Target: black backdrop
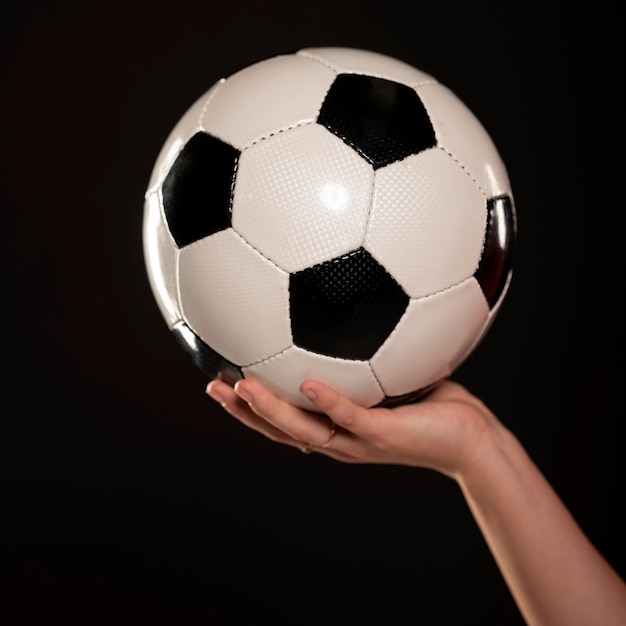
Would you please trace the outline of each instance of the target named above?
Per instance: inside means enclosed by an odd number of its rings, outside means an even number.
[[[3,334],[1,500],[0,619],[6,624],[32,624],[54,618],[67,624],[175,624],[328,623],[521,624],[514,603],[454,482],[430,471],[396,467],[347,466],[272,443],[235,422],[203,394],[206,382],[166,330],[149,290],[141,248],[142,197],[158,150],[177,119],[214,81],[264,57],[306,46],[337,45],[367,48],[395,56],[426,70],[453,89],[483,121],[507,162],[518,210],[519,240],[513,284],[497,322],[477,352],[454,376],[486,401],[522,441],[588,535],[623,576],[626,572],[624,494],[621,298],[623,290],[622,223],[623,68],[619,63],[617,18],[598,3],[565,13],[521,3],[412,3],[341,0],[302,3],[241,1],[217,6],[209,2],[49,2],[30,0],[2,9],[1,160]]]

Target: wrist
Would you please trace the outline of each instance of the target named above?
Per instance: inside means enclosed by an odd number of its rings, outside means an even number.
[[[495,472],[500,473],[512,470],[512,459],[520,445],[515,436],[490,413],[485,409],[483,426],[474,443],[468,451],[455,473],[454,478],[464,490],[472,492],[480,489],[489,483]]]

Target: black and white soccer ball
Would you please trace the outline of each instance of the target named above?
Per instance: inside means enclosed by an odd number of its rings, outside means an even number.
[[[451,373],[467,358],[487,332],[504,298],[511,279],[511,254],[516,228],[514,204],[506,167],[486,130],[460,99],[432,76],[401,61],[374,52],[348,48],[309,48],[263,60],[217,82],[184,114],[167,139],[157,159],[145,197],[143,236],[146,266],[151,287],[164,320],[203,371],[232,383],[243,377],[256,377],[283,398],[304,408],[314,408],[298,389],[304,379],[322,379],[363,406],[408,402]]]

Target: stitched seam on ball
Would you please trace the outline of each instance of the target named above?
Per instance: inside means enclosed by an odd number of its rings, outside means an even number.
[[[290,273],[281,267],[273,260],[255,246],[247,239],[235,228],[231,225],[231,229],[236,236],[246,245],[250,248],[260,256],[266,261],[271,264],[280,272],[288,277],[289,277]]]
[[[202,121],[210,103],[227,79],[222,78],[214,85],[217,86],[208,98],[203,107],[202,111],[197,120],[195,126],[195,132],[202,131],[204,132],[204,128]],[[162,186],[163,182],[161,174],[159,174],[159,177],[153,186],[147,190],[145,197],[150,193],[157,190]],[[177,157],[180,155],[180,151],[175,156],[173,161],[168,166],[168,171],[170,170]],[[188,139],[184,143],[181,149],[188,143]]]
[[[422,296],[414,297],[410,297],[410,302],[429,299],[449,291],[475,278],[473,274],[472,274],[454,284],[448,286],[438,291],[432,292]]]
[[[233,226],[231,221],[231,229],[245,244],[269,263],[271,263],[277,270],[286,275],[289,276],[291,272],[287,271],[282,267],[274,260],[266,254],[260,250]]]
[[[232,228],[232,215],[233,211],[234,195],[236,183],[237,176],[239,168],[241,155],[239,155],[235,160],[232,172],[231,171],[230,187],[229,192],[228,207],[229,221]]]
[[[371,363],[371,359],[367,360],[367,364],[373,377],[377,384],[383,396],[387,395],[385,390],[380,380]],[[384,344],[386,342],[383,342],[383,343],[379,349],[380,350]]]
[[[316,56],[308,52],[300,50],[295,55],[298,56],[309,59],[313,61],[318,63],[323,66],[326,67],[332,71],[337,75],[340,73],[339,70],[327,61]]]
[[[391,78],[386,74],[378,72],[371,72],[367,70],[356,71],[354,70],[346,70],[342,71],[325,60],[318,57],[304,50],[297,51],[296,55],[315,61],[335,72],[336,75],[343,74],[350,74],[380,78],[408,86],[414,89],[421,86],[439,84],[439,81],[433,78],[426,79],[415,84],[411,84]]]
[[[203,123],[204,117],[210,104],[223,85],[224,85],[227,79],[223,78],[217,82],[215,90],[211,93],[203,107],[202,111],[198,119],[196,126],[196,131],[204,131],[204,125]]]
[[[315,119],[305,121],[294,124],[269,133],[258,138],[253,140],[242,148],[242,152],[248,149],[257,144],[269,139],[273,137],[297,128],[312,125],[316,123]],[[318,116],[316,114],[315,118]]]
[[[364,233],[361,242],[361,247],[365,247],[365,244],[371,223],[372,218],[376,184],[378,179],[376,170],[374,172],[372,181],[370,187],[370,195],[369,202],[367,219],[365,225]]]
[[[439,149],[446,154],[456,162],[461,168],[474,184],[477,188],[483,197],[487,200],[487,195],[481,184],[478,181],[459,159],[451,152],[442,146],[440,144]]]
[[[469,276],[455,284],[438,291],[430,293],[424,296],[410,298],[410,303],[422,300],[428,300],[438,295],[446,292],[468,282],[473,279],[473,276]],[[392,338],[396,335],[403,321],[407,315],[409,307],[407,306],[406,310],[398,321],[394,328],[380,347],[376,353],[377,355],[385,351]],[[386,394],[383,386],[381,384],[381,387]]]
[[[487,203],[488,199],[489,199],[482,186],[478,181],[459,159],[456,158],[450,151],[445,149],[442,145],[438,147],[443,153],[448,155],[465,173],[465,174],[474,184]],[[480,249],[480,253],[476,262],[476,267],[474,267],[474,274],[480,266],[487,243],[486,237],[483,237],[483,243]],[[485,219],[485,234],[489,225],[489,211],[487,211],[487,215]],[[467,277],[471,279],[471,276]]]
[[[337,77],[341,72],[335,67],[325,60],[303,51],[298,51],[296,55],[313,61],[327,68],[332,71],[335,75],[335,79],[330,82],[328,87],[322,98],[320,99],[320,103],[315,115],[315,120],[317,120],[322,106],[327,97],[329,92]]]
[[[409,86],[413,89],[416,90],[421,87],[431,85],[437,85],[441,83],[435,79],[426,79],[417,83],[408,85]],[[418,96],[419,98],[419,93]]]
[[[442,146],[438,148],[454,160],[470,179],[482,195],[486,202],[489,200],[485,191],[478,181],[463,164],[463,163],[450,152]],[[485,250],[486,242],[486,238],[484,235],[480,253],[474,269],[474,274],[478,269]],[[485,234],[489,226],[489,210],[486,211],[485,228]]]
[[[479,268],[484,255],[487,243],[487,237],[491,223],[491,213],[487,207],[486,214],[484,233],[483,240],[480,253],[474,271],[474,276]]]
[[[291,344],[285,348],[276,353],[262,359],[240,366],[243,369],[255,366],[266,362],[278,357],[292,348],[298,347],[293,341],[293,337],[291,337]]]

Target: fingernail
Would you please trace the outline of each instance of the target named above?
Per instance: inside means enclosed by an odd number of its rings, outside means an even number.
[[[241,389],[240,386],[239,382],[235,384],[234,389],[238,396],[245,401],[245,402],[249,404],[251,403],[253,399],[251,395],[244,389]]]
[[[307,397],[309,400],[314,401],[317,399],[317,393],[312,389],[308,387],[302,385],[301,390],[301,391],[305,397]]]
[[[208,384],[206,388],[206,392],[212,399],[221,404],[224,404],[224,400],[222,396],[213,389],[213,380],[212,382]]]

